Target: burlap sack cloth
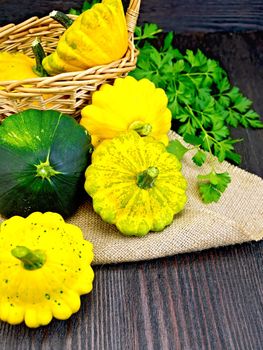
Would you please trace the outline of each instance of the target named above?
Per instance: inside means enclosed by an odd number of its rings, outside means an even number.
[[[133,237],[126,237],[120,234],[114,225],[107,224],[94,212],[90,203],[84,205],[67,221],[79,226],[87,239],[93,243],[95,256],[93,264],[117,263],[122,262],[145,260],[188,252],[199,251],[213,247],[223,246],[255,240],[263,239],[263,180],[259,177],[243,170],[226,162],[216,164],[216,172],[228,171],[231,177],[231,182],[218,203],[204,204],[201,200],[197,188],[197,175],[207,173],[211,171],[210,167],[206,164],[199,168],[191,160],[193,154],[190,150],[185,155],[182,161],[182,171],[188,182],[188,187],[187,191],[188,201],[184,210],[175,216],[173,223],[160,233],[150,233],[145,237],[141,238]],[[171,132],[170,138],[177,137],[182,140],[179,136]]]

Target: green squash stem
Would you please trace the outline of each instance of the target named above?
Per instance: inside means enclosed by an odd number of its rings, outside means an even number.
[[[36,165],[36,176],[43,178],[41,179],[45,179],[49,180],[50,178],[51,177],[57,174],[59,174],[62,172],[59,172],[53,169],[49,162],[48,158],[45,162],[40,162],[40,164]]]
[[[50,12],[49,16],[65,27],[66,29],[70,27],[74,21],[64,13],[60,11],[54,10],[51,12]]]
[[[39,39],[37,37],[32,43],[32,48],[35,58],[36,62],[36,66],[33,69],[34,72],[41,77],[43,77],[48,76],[48,74],[43,67],[42,62],[42,61],[46,55]]]
[[[137,185],[142,189],[147,189],[152,188],[158,176],[159,172],[158,168],[154,167],[149,167],[149,168],[145,170],[137,175]]]
[[[11,250],[12,255],[23,263],[23,267],[27,270],[35,270],[41,268],[44,264],[46,260],[46,256],[45,253],[41,250],[31,250],[28,248],[24,246],[17,246],[17,247]]]
[[[149,135],[152,130],[152,126],[148,123],[145,123],[141,121],[134,121],[129,127],[130,130],[134,130],[135,131],[141,136],[145,136]]]

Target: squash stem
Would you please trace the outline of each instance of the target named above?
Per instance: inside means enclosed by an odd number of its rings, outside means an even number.
[[[50,12],[49,16],[65,27],[66,29],[70,27],[74,21],[64,13],[60,11],[54,10],[51,12]]]
[[[137,175],[137,185],[142,189],[147,189],[152,188],[158,176],[159,172],[158,168],[154,167],[149,167],[149,168],[145,170]]]
[[[46,256],[44,252],[41,250],[31,250],[28,248],[24,246],[17,246],[17,247],[11,250],[12,255],[16,258],[22,261],[23,265],[23,267],[27,270],[35,270],[41,268],[44,264],[46,260]]]
[[[36,176],[43,178],[41,179],[45,179],[49,180],[52,176],[62,173],[60,172],[55,170],[50,164],[48,159],[44,162],[40,162],[40,164],[36,165]]]
[[[134,130],[135,131],[141,136],[146,136],[150,134],[152,130],[152,126],[150,124],[142,122],[143,121],[134,121],[129,127],[130,130]]]
[[[43,67],[42,62],[42,61],[46,55],[39,39],[40,38],[36,38],[32,43],[32,48],[35,58],[36,62],[36,66],[33,69],[35,73],[41,77],[49,76],[48,75],[48,74]]]

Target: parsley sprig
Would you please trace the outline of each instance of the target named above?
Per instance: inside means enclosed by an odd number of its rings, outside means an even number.
[[[136,45],[138,46],[141,40],[155,39],[159,36],[156,35],[162,32],[162,29],[158,28],[159,27],[155,24],[151,23],[147,23],[143,26],[136,26],[135,31],[134,41],[136,42],[137,41]]]
[[[138,79],[147,78],[157,86],[165,89],[168,99],[168,106],[172,113],[173,119],[173,129],[183,136],[184,140],[194,146],[196,151],[192,159],[197,166],[201,166],[207,161],[211,166],[211,171],[205,175],[198,175],[198,186],[201,197],[205,203],[217,202],[231,180],[229,173],[218,173],[212,155],[216,156],[220,162],[228,160],[240,165],[241,159],[239,154],[235,152],[234,145],[242,140],[231,138],[230,127],[236,127],[240,125],[246,128],[262,128],[263,124],[258,114],[251,108],[252,102],[242,94],[238,88],[231,86],[226,72],[217,61],[207,57],[199,50],[195,53],[191,50],[186,50],[185,55],[173,45],[174,33],[169,31],[160,42],[158,46],[154,44],[152,39],[158,39],[161,31],[156,24],[147,24],[136,29],[138,36],[136,44],[140,51],[136,69],[129,74]],[[177,140],[170,143],[167,150],[177,155],[180,159],[189,150]]]

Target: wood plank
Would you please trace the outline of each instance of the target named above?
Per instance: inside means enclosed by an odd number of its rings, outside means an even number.
[[[209,1],[183,0],[168,0],[164,1],[154,0],[142,0],[140,15],[140,23],[146,22],[154,22],[167,31],[172,29],[179,33],[198,31],[229,31],[252,30],[263,30],[263,2],[260,0],[253,0],[249,1],[245,0],[213,0]],[[17,23],[35,15],[42,16],[46,15],[54,9],[59,9],[63,11],[68,11],[71,7],[80,8],[83,2],[79,0],[66,1],[52,0],[35,1],[29,0],[21,0],[14,5],[13,1],[3,0],[0,1],[1,7],[1,12],[0,25],[4,25],[13,22]],[[125,0],[124,4],[126,8],[129,1]]]
[[[209,1],[191,0],[174,0],[162,1],[154,0],[152,1],[142,1],[141,14],[140,21],[144,21],[156,23],[162,28],[167,31],[174,30],[178,33],[192,32],[197,31],[207,32],[222,31],[258,30],[263,30],[263,3],[259,0],[245,1],[247,0],[213,0]]]

